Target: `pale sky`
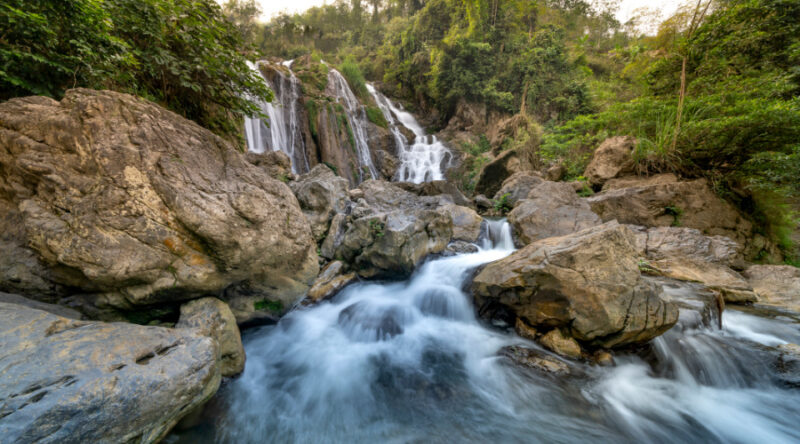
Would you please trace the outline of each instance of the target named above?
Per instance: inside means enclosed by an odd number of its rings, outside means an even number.
[[[286,11],[290,13],[301,12],[306,10],[311,7],[325,4],[326,0],[256,0],[261,4],[263,14],[263,18],[267,20],[280,12]],[[635,9],[642,7],[654,8],[662,10],[662,18],[666,18],[674,11],[680,0],[621,0],[621,5],[618,17],[623,23],[627,20]],[[225,0],[217,0],[222,4]]]

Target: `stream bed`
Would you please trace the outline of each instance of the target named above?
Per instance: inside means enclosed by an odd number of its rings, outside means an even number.
[[[520,369],[497,354],[502,347],[518,344],[541,351],[539,346],[476,319],[471,299],[461,290],[477,266],[502,258],[514,251],[507,223],[490,222],[490,235],[479,252],[429,260],[405,282],[364,282],[349,286],[332,300],[288,313],[277,325],[248,330],[243,337],[248,360],[243,375],[226,381],[193,425],[171,434],[165,443],[364,442],[413,443],[444,442],[691,442],[800,443],[800,357],[780,352],[782,345],[800,342],[800,320],[796,314],[765,310],[727,308],[721,326],[696,321],[697,312],[682,308],[680,323],[643,350],[616,354],[613,368],[574,363],[572,376],[557,376]],[[690,296],[695,287],[675,284],[667,289],[674,297]]]

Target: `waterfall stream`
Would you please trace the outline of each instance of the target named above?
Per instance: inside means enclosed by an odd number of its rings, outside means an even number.
[[[572,376],[559,376],[522,370],[497,355],[503,346],[522,345],[548,354],[533,343],[487,326],[475,318],[472,302],[462,288],[475,267],[502,258],[514,251],[509,226],[503,221],[490,221],[479,252],[429,260],[405,282],[364,282],[351,285],[328,302],[291,312],[276,325],[247,331],[244,338],[248,361],[243,375],[227,382],[205,411],[202,425],[167,438],[167,442],[213,442],[236,443],[290,442],[718,442],[800,442],[800,391],[774,364],[777,345],[800,342],[799,318],[780,314],[765,316],[734,310],[724,312],[722,329],[698,322],[698,311],[682,308],[679,324],[652,344],[649,354],[618,353],[615,367],[599,367],[574,362]],[[691,299],[697,290],[692,285],[667,284],[668,295]]]
[[[365,108],[358,100],[350,88],[346,80],[339,71],[331,67],[328,74],[328,91],[344,108],[347,119],[352,133],[359,162],[359,182],[369,179],[375,179],[379,177],[377,170],[373,164],[369,148],[366,125],[368,121]]]
[[[453,155],[446,146],[433,135],[428,135],[413,115],[403,109],[400,105],[396,105],[371,85],[366,86],[378,105],[387,121],[396,141],[397,151],[401,164],[396,175],[396,180],[418,183],[444,179],[444,171]],[[399,128],[400,124],[414,133],[415,140],[410,144]]]
[[[272,103],[256,100],[260,107],[262,112],[270,118],[266,123],[259,118],[245,117],[245,132],[248,150],[259,154],[268,151],[282,151],[288,155],[291,160],[293,173],[303,173],[309,171],[309,162],[307,158],[305,142],[303,138],[301,124],[297,109],[301,93],[299,81],[291,70],[291,61],[282,63],[289,71],[289,77],[276,69],[277,80],[274,84],[266,79],[256,64],[250,63],[251,68],[259,74],[273,91],[275,96]]]

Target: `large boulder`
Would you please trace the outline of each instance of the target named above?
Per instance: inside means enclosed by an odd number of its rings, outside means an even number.
[[[463,195],[456,185],[448,181],[440,180],[419,183],[405,182],[396,182],[395,185],[405,190],[420,196],[439,196],[443,195],[449,197],[454,204],[462,206],[471,206],[472,202]]]
[[[332,217],[337,214],[345,212],[349,201],[348,194],[349,182],[345,179],[337,176],[327,165],[319,164],[290,185],[291,189],[297,198],[304,213],[310,224],[314,238],[318,241],[324,238],[329,228]]]
[[[634,162],[631,154],[634,147],[635,139],[628,137],[622,137],[618,136],[607,139],[596,149],[584,173],[584,175],[593,186],[601,186],[607,181],[633,171]]]
[[[426,255],[443,252],[453,235],[452,219],[448,212],[436,211],[443,205],[451,203],[450,198],[443,196],[418,196],[387,182],[370,180],[363,183],[359,187],[364,197],[358,201],[351,214],[352,221],[348,226],[343,239],[336,251],[336,256],[344,259],[361,277],[401,277],[408,276]]]
[[[526,198],[533,188],[541,184],[545,180],[532,172],[520,172],[512,175],[503,182],[501,187],[494,197],[494,201],[503,201],[508,204],[511,208],[515,207],[517,203]]]
[[[0,221],[3,247],[17,259],[10,267],[7,258],[0,262],[0,289],[24,290],[27,294],[56,298],[72,293],[90,294],[89,301],[96,306],[130,309],[137,306],[197,298],[245,283],[250,289],[290,303],[303,295],[319,270],[311,230],[291,190],[260,167],[249,163],[244,155],[227,142],[194,123],[145,100],[116,92],[77,89],[68,91],[61,102],[42,97],[13,99],[0,105],[0,206],[5,211]]]
[[[519,201],[515,208],[508,214],[508,221],[511,225],[516,238],[522,246],[543,238],[567,235],[600,224],[600,218],[592,211],[587,203],[576,195],[571,185],[563,182],[555,182],[543,181],[537,185],[533,186],[525,199]]]
[[[0,434],[4,443],[53,442],[66,443],[93,442],[132,442],[149,443],[158,441],[185,415],[208,400],[220,385],[219,352],[215,341],[195,331],[141,326],[131,324],[79,321],[12,304],[0,303],[0,419]]]
[[[699,261],[706,261],[730,266],[737,262],[741,255],[741,246],[730,238],[723,236],[705,236],[697,229],[682,227],[654,227],[650,228],[631,226],[637,238],[637,244],[642,256],[655,260],[674,259],[679,261],[684,258],[689,258]]]
[[[194,328],[205,336],[215,339],[219,345],[220,357],[220,368],[222,376],[233,376],[243,372],[245,363],[245,353],[236,319],[226,303],[216,298],[208,297],[195,300],[182,304],[180,311],[180,318],[175,328]]]
[[[505,180],[515,173],[530,170],[524,163],[516,151],[512,150],[507,150],[490,162],[483,166],[479,174],[475,187],[475,192],[481,194],[488,196],[494,196],[500,189]]]
[[[714,193],[704,178],[691,181],[655,184],[641,183],[643,185],[605,191],[586,199],[592,209],[605,221],[616,220],[622,223],[651,227],[662,226],[677,226],[697,229],[706,235],[716,235],[725,236],[744,246],[745,257],[755,256],[766,245],[754,232],[752,223],[745,218],[730,204],[723,200]]]
[[[757,295],[761,304],[779,306],[796,312],[800,312],[800,268],[787,265],[780,266],[776,265],[753,265],[743,273]]]
[[[484,316],[521,319],[527,324],[541,331],[559,328],[570,336],[589,346],[613,347],[644,342],[666,332],[678,319],[678,309],[660,298],[661,287],[641,276],[638,267],[638,258],[634,234],[625,226],[611,222],[569,235],[539,240],[498,261],[486,265],[473,280],[472,291],[480,313]]]
[[[480,236],[483,223],[483,218],[476,212],[470,208],[452,204],[448,204],[439,208],[437,211],[443,214],[447,214],[451,218],[453,230],[452,239],[458,241],[463,241],[472,243],[477,242]]]

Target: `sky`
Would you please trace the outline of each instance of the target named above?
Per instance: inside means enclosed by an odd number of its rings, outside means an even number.
[[[261,5],[264,20],[268,20],[273,16],[284,11],[291,13],[304,11],[311,7],[324,4],[326,0],[257,0]],[[642,7],[647,7],[656,9],[661,8],[664,18],[668,17],[675,9],[680,0],[622,0],[618,18],[624,23],[635,9]]]

